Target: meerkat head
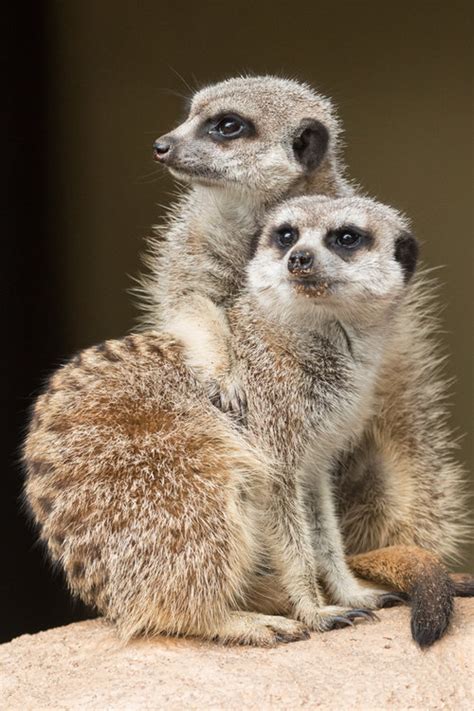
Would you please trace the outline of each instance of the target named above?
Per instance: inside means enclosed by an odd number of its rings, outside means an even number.
[[[301,318],[311,324],[311,314],[318,318],[322,315],[350,321],[373,322],[387,313],[387,309],[398,302],[403,291],[415,271],[418,253],[418,241],[409,233],[407,221],[393,209],[369,199],[356,197],[334,199],[320,196],[312,196],[289,199],[270,214],[259,241],[256,254],[248,268],[248,288],[264,309],[285,319]]]
[[[175,177],[188,182],[248,191],[263,200],[277,198],[289,193],[298,195],[298,186],[302,186],[321,172],[325,174],[325,188],[320,192],[330,192],[331,175],[336,175],[337,146],[340,129],[331,102],[305,85],[292,80],[265,76],[230,79],[203,89],[194,96],[187,119],[175,129],[154,142],[154,158],[169,169]]]

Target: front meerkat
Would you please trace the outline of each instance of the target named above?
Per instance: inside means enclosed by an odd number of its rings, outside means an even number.
[[[330,101],[300,83],[272,77],[228,79],[195,94],[187,121],[155,143],[155,157],[177,178],[190,185],[149,254],[150,273],[143,286],[147,328],[166,328],[183,342],[185,358],[222,409],[241,413],[245,408],[245,390],[238,377],[225,310],[233,302],[242,287],[244,273],[266,210],[289,196],[312,194],[339,196],[353,194],[353,187],[346,181],[339,156],[340,126]],[[385,350],[372,418],[353,449],[338,464],[337,495],[346,548],[353,556],[349,563],[358,574],[378,582],[384,582],[412,595],[415,610],[445,600],[445,622],[451,616],[453,590],[466,595],[466,586],[456,581],[453,589],[439,560],[456,559],[467,534],[463,472],[453,456],[453,436],[448,426],[444,379],[438,368],[440,360],[434,340],[433,314],[423,280],[419,280],[398,316]],[[413,618],[413,634],[423,645],[434,641],[425,637],[422,612],[419,623]],[[194,264],[183,279],[182,260],[191,257]]]
[[[143,633],[190,634],[235,643],[266,645],[305,638],[309,629],[323,631],[371,614],[360,606],[373,607],[379,603],[379,593],[359,587],[347,567],[333,503],[331,478],[334,464],[358,437],[373,410],[375,389],[386,336],[404,301],[418,250],[401,217],[389,208],[361,198],[303,198],[290,200],[272,213],[247,271],[247,285],[228,312],[230,337],[238,377],[246,390],[248,431],[239,430],[231,419],[210,404],[206,389],[187,365],[182,344],[165,334],[143,333],[86,350],[54,375],[46,392],[38,399],[24,453],[28,471],[26,497],[53,559],[65,571],[70,589],[113,621],[124,639]],[[262,565],[271,567],[271,576],[258,575]],[[319,583],[323,582],[331,605],[327,606]]]

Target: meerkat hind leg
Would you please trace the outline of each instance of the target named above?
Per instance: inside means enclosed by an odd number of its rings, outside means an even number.
[[[264,615],[292,616],[292,604],[281,586],[281,582],[275,573],[266,573],[256,577],[254,583],[249,589],[245,597],[245,606]],[[323,632],[351,625],[357,619],[375,620],[376,616],[371,610],[361,606],[357,608],[349,608],[342,606],[330,605],[313,609],[313,614],[308,613],[308,619],[314,621],[310,628],[316,631]],[[378,608],[402,602],[401,598],[391,593],[385,593],[386,603],[382,604],[383,594],[378,595]]]

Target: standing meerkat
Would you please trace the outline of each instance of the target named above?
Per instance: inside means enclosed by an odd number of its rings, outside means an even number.
[[[298,82],[269,77],[231,79],[203,89],[193,97],[188,118],[179,127],[154,143],[155,158],[190,187],[175,207],[167,224],[159,230],[148,257],[150,272],[143,284],[144,327],[165,328],[183,342],[185,358],[222,409],[241,413],[245,406],[245,391],[238,377],[225,310],[237,297],[266,210],[289,196],[315,194],[338,196],[354,194],[339,157],[340,125],[330,101]],[[467,536],[463,471],[453,456],[453,437],[448,425],[444,383],[433,335],[433,314],[428,303],[427,286],[420,279],[396,320],[382,366],[374,413],[359,441],[340,463],[337,475],[339,507],[347,550],[356,555],[349,562],[355,572],[375,582],[384,582],[410,594],[414,601],[412,625],[415,638],[423,645],[434,641],[424,637],[424,606],[433,599],[445,599],[446,619],[451,615],[453,590],[461,594],[474,594],[474,585],[453,579],[454,589],[441,562],[458,558],[460,544]],[[192,257],[193,267],[183,280],[182,260]],[[417,483],[408,485],[413,474]]]
[[[71,590],[115,622],[123,639],[144,633],[188,634],[239,644],[269,645],[302,639],[312,630],[324,631],[372,615],[366,608],[386,602],[378,593],[359,586],[346,565],[331,489],[334,464],[361,434],[373,411],[378,373],[393,320],[403,306],[416,260],[417,246],[404,221],[394,210],[364,198],[302,198],[284,203],[271,214],[247,271],[247,283],[228,312],[230,340],[238,376],[247,394],[247,430],[242,430],[210,403],[206,389],[187,365],[184,345],[167,334],[143,333],[86,350],[54,375],[45,393],[38,399],[24,453],[27,470],[26,497],[52,558],[65,572]],[[258,575],[261,565],[271,568],[268,576]],[[327,606],[321,582],[331,603]]]

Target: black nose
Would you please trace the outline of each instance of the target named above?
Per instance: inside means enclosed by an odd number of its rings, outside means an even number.
[[[308,251],[295,251],[289,256],[288,263],[288,268],[291,273],[306,272],[311,269],[314,260],[314,256],[312,252]]]
[[[172,142],[166,138],[162,138],[156,140],[153,145],[153,153],[155,160],[162,160],[170,151],[172,146]]]

